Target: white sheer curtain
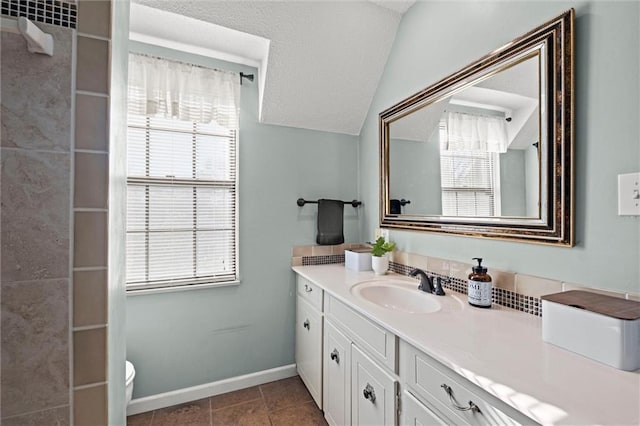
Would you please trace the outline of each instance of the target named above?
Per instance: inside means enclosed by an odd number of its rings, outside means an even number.
[[[228,129],[237,129],[239,120],[239,103],[240,93],[239,74],[202,67],[138,54],[129,54],[129,75],[128,108],[129,114],[175,119],[206,124],[213,122]]]
[[[446,134],[445,139],[442,143],[442,148],[451,151],[479,151],[486,152],[503,153],[507,151],[508,143],[508,139],[505,121],[503,117],[477,115],[473,114],[453,112],[446,112]]]

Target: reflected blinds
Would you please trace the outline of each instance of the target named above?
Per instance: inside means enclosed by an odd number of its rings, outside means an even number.
[[[442,215],[447,216],[490,216],[499,215],[497,184],[499,177],[497,153],[475,150],[471,151],[459,150],[443,150],[446,142],[446,121],[442,120],[440,126],[441,153],[440,158],[442,206]]]
[[[127,289],[153,288],[191,284],[231,281],[237,280],[236,213],[237,182],[236,175],[237,129],[229,129],[213,123],[207,124],[133,114],[131,110],[128,116],[127,239]],[[129,96],[136,93],[129,90]]]

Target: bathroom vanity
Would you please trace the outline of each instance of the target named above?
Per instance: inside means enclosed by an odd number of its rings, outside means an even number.
[[[478,309],[467,305],[465,295],[449,291],[443,297],[417,291],[417,281],[400,275],[374,276],[372,272],[358,272],[345,269],[343,264],[293,267],[297,275],[296,362],[301,377],[330,425],[468,424],[640,424],[640,373],[620,371],[543,342],[539,317],[496,305],[491,309]]]

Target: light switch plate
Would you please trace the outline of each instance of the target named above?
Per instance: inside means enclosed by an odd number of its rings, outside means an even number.
[[[640,173],[630,173],[628,174],[624,174],[618,175],[618,214],[622,216],[640,216]]]

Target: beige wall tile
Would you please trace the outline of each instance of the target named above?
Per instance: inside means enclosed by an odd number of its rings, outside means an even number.
[[[408,254],[409,253],[398,250],[394,250],[391,254],[391,258],[390,260],[396,263],[403,265],[407,265],[408,263]]]
[[[76,425],[108,425],[107,410],[107,388],[105,384],[93,387],[87,388],[74,391],[74,421]]]
[[[107,327],[73,332],[74,340],[74,386],[86,385],[93,383],[102,382],[106,380],[106,335]]]
[[[38,426],[47,425],[66,426],[70,425],[70,406],[64,406],[47,410],[35,412],[20,416],[2,419],[2,426]]]
[[[576,290],[586,291],[599,294],[615,297],[621,298],[625,298],[627,294],[616,292],[603,290],[592,288],[586,287],[571,283],[564,282],[562,283],[563,291]]]
[[[451,277],[463,280],[467,280],[469,275],[472,271],[471,268],[471,264],[461,262],[453,261],[449,261],[450,271],[450,275]]]
[[[425,270],[429,269],[428,268],[428,259],[427,257],[412,253],[408,253],[407,260],[407,265],[414,268],[419,268]]]
[[[31,53],[26,49],[24,38],[19,34],[2,33],[0,49],[1,54],[0,71],[2,78],[0,82],[2,121],[0,140],[1,146],[69,152],[71,147],[72,55],[72,41],[75,33],[71,29],[47,25],[46,32],[52,35],[55,43],[55,53],[52,57]]]
[[[74,252],[74,266],[79,267],[100,267],[107,266],[107,214],[102,212],[75,212],[75,219]]]
[[[0,210],[1,276],[2,281],[25,281],[37,279],[68,278],[70,219],[70,155],[65,153],[54,153],[17,149],[2,149],[0,156],[1,171],[0,186],[0,199],[2,206]]]
[[[340,245],[336,245],[332,246],[332,254],[335,255],[339,255],[344,254],[345,246],[345,244],[338,244]]]
[[[89,326],[94,325],[103,325],[107,323],[106,299],[107,297],[107,271],[76,271],[73,275],[73,296],[74,312],[73,319],[75,327]]]
[[[77,54],[76,89],[107,94],[109,86],[108,79],[109,43],[106,41],[85,37],[77,36]]]
[[[110,28],[111,2],[102,0],[80,0],[78,3],[78,31],[84,33],[108,38],[110,35]]]
[[[491,277],[494,287],[515,292],[515,274],[511,272],[503,271],[495,269],[487,271]],[[469,269],[471,272],[471,267]]]
[[[292,256],[297,257],[307,256],[311,256],[312,254],[312,246],[294,246],[292,250]]]
[[[108,151],[108,141],[109,135],[108,124],[109,120],[108,105],[108,100],[106,97],[86,95],[76,95],[75,146],[76,149],[82,149],[100,151]]]
[[[442,275],[449,276],[450,270],[450,264],[448,260],[434,257],[427,257],[427,270],[433,273],[441,274]]]
[[[302,266],[302,257],[292,257],[292,266]]]
[[[2,416],[7,417],[70,404],[69,397],[69,279],[57,279],[55,280],[31,281],[15,283],[2,282],[1,318],[2,350],[1,364],[2,384],[1,388]]]
[[[108,187],[108,161],[109,159],[107,154],[82,153],[75,152],[75,181],[74,206],[81,208],[98,208],[107,209]]]
[[[562,291],[562,283],[559,281],[553,280],[527,275],[519,274],[515,274],[515,284],[516,292],[525,295],[538,298],[546,294],[550,294],[560,292]]]
[[[312,246],[312,255],[315,256],[324,256],[331,255],[332,253],[332,246],[325,246],[315,245],[317,246]]]

